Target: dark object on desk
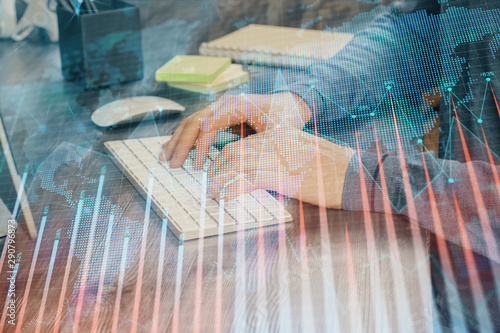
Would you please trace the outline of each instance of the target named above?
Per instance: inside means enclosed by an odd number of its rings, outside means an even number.
[[[94,3],[98,8],[98,12],[81,9],[78,15],[59,5],[57,11],[60,38],[59,42],[63,77],[69,81],[84,80],[87,88],[96,88],[123,82],[142,79],[143,75],[143,65],[139,8],[130,4],[120,1],[113,1],[109,4]]]

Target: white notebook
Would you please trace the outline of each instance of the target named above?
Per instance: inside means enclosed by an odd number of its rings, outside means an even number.
[[[316,61],[321,61],[332,57],[338,52],[353,38],[353,34],[337,33],[315,30],[252,24],[213,41],[201,44],[199,51],[201,55],[225,57],[231,57],[233,61],[245,63],[303,68]]]

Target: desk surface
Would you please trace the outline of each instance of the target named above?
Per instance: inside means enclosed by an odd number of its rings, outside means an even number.
[[[158,331],[236,330],[274,330],[278,327],[295,331],[322,331],[328,329],[339,331],[399,331],[411,327],[416,331],[430,331],[432,326],[432,301],[428,254],[428,234],[412,226],[402,217],[321,209],[292,200],[287,205],[295,220],[284,227],[276,226],[181,243],[166,227],[167,223],[146,207],[146,203],[103,152],[103,141],[170,133],[183,118],[175,117],[112,129],[99,129],[90,122],[90,112],[100,105],[121,97],[150,94],[168,97],[188,107],[185,116],[206,105],[213,98],[171,89],[152,80],[154,70],[167,59],[192,48],[191,34],[205,24],[181,20],[171,20],[158,23],[152,24],[143,30],[145,77],[142,81],[88,92],[79,85],[61,80],[58,45],[0,41],[1,80],[0,85],[0,107],[9,135],[19,171],[26,167],[29,175],[28,192],[39,234],[38,240],[30,240],[23,225],[16,234],[15,253],[20,256],[18,275],[15,282],[16,326],[8,325],[4,306],[0,320],[9,331],[51,331],[55,328],[70,332],[77,325],[81,330]],[[6,300],[10,270],[5,259],[0,266],[0,299]],[[264,80],[269,69],[253,67],[251,84]],[[149,52],[148,45],[155,45],[159,35],[165,45],[164,52]],[[285,73],[285,79],[292,80],[294,73]],[[160,34],[173,29],[179,34]],[[144,221],[149,217],[148,230]]]

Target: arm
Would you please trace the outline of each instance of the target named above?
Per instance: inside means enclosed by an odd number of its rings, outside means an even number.
[[[435,154],[427,152],[402,159],[397,156],[386,155],[380,156],[365,151],[361,156],[364,184],[362,184],[358,166],[358,154],[351,161],[351,166],[347,169],[343,192],[342,207],[347,210],[368,210],[376,212],[395,213],[404,214],[421,227],[431,231],[452,242],[467,247],[492,259],[499,261],[497,245],[500,241],[500,208],[499,204],[500,184],[497,180],[500,173],[500,167],[481,161],[462,163],[455,161],[438,159]],[[368,207],[364,207],[361,201],[362,191],[366,191],[368,199]],[[405,187],[404,164],[408,173],[408,179]]]
[[[366,108],[360,110],[360,106],[368,106],[373,109],[385,92],[384,81],[395,81],[394,92],[403,97],[407,104],[420,106],[422,98],[421,92],[427,91],[436,86],[430,78],[436,77],[438,66],[426,60],[426,56],[433,52],[431,41],[436,38],[432,28],[416,32],[411,26],[424,27],[411,21],[413,19],[399,15],[403,5],[393,8],[393,13],[381,16],[367,29],[355,37],[339,54],[325,62],[311,66],[309,75],[289,86],[278,89],[271,95],[222,96],[217,102],[187,118],[174,133],[172,140],[164,145],[164,152],[159,158],[171,161],[171,166],[176,167],[182,165],[189,151],[197,140],[196,159],[196,167],[200,168],[205,160],[207,151],[217,132],[229,126],[243,122],[247,123],[257,132],[270,129],[285,119],[287,123],[293,122],[293,126],[299,126],[314,129],[314,120],[318,125],[320,135],[333,136],[331,122],[353,114],[370,113]],[[416,49],[408,48],[404,41],[409,42],[408,35]],[[415,82],[409,90],[404,84],[409,81]],[[311,117],[314,110],[316,117]]]
[[[438,159],[434,153],[424,153],[404,157],[363,152],[359,155],[352,150],[294,128],[281,127],[259,133],[225,146],[221,154],[209,168],[209,188],[212,196],[222,198],[221,192],[228,201],[244,192],[250,192],[256,189],[274,190],[286,195],[315,205],[338,209],[371,211],[389,214],[404,214],[414,223],[452,242],[469,248],[499,262],[497,246],[500,240],[500,208],[498,201],[500,190],[500,167],[480,161],[464,163]],[[362,172],[357,168],[361,164]]]
[[[391,8],[391,12],[378,17],[369,27],[355,36],[351,42],[334,57],[323,62],[310,66],[308,73],[303,78],[291,85],[277,89],[275,92],[290,91],[301,97],[316,114],[318,132],[324,135],[333,136],[331,123],[350,116],[366,114],[376,109],[378,103],[386,92],[386,83],[391,82],[392,90],[406,105],[422,114],[420,110],[430,107],[422,104],[422,95],[440,85],[440,65],[430,56],[437,54],[437,22],[428,19],[424,11],[410,15],[401,13],[401,6]],[[310,130],[314,129],[314,116],[305,128]]]
[[[422,96],[447,82],[453,82],[453,66],[445,69],[437,61],[444,48],[455,45],[465,37],[466,29],[449,36],[450,40],[442,40],[443,36],[440,32],[438,17],[427,17],[423,11],[410,15],[404,14],[396,9],[392,14],[383,15],[373,22],[370,27],[358,35],[335,57],[323,63],[311,66],[310,75],[287,88],[304,99],[316,114],[318,134],[336,136],[335,127],[330,125],[352,114],[360,115],[369,109],[359,107],[366,105],[372,109],[384,95],[384,81],[393,81],[392,93],[404,104],[404,108],[418,116],[430,106],[423,104]],[[494,251],[499,237],[498,221],[500,217],[499,199],[500,187],[494,180],[499,171],[498,167],[482,162],[459,163],[454,161],[439,160],[433,153],[413,156],[406,154],[403,160],[396,156],[384,156],[365,152],[360,155],[365,172],[363,185],[358,169],[358,158],[354,157],[347,169],[342,198],[342,208],[349,210],[366,210],[389,213],[394,212],[406,215],[423,227],[436,233],[450,241],[469,247],[498,261],[498,253]],[[424,123],[419,119],[414,119],[415,136],[421,136],[424,132],[417,126]],[[406,163],[407,182],[405,186],[401,161]],[[368,203],[362,204],[362,191],[367,191]],[[314,116],[305,129],[314,129]],[[377,165],[383,160],[383,168]],[[453,183],[448,182],[448,178],[453,178]]]

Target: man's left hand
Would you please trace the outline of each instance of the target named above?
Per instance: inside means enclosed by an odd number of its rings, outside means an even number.
[[[315,136],[295,128],[285,127],[279,127],[250,136],[225,146],[221,153],[214,161],[209,168],[209,196],[229,200],[245,193],[258,189],[272,190],[297,199],[301,196],[302,200],[315,205],[338,209],[342,208],[342,195],[345,177],[348,165],[353,154],[353,150]]]

